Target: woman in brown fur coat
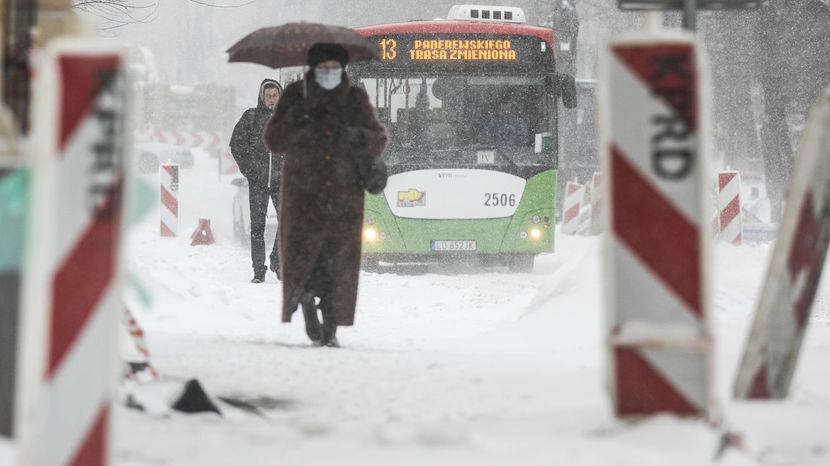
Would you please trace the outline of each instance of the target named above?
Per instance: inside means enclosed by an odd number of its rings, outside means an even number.
[[[348,61],[348,53],[341,46],[333,44],[315,44],[308,53],[309,70],[304,79],[286,88],[264,133],[265,142],[271,151],[284,154],[279,228],[278,237],[283,285],[282,322],[289,322],[298,304],[302,305],[308,335],[315,343],[328,346],[339,346],[335,334],[337,325],[353,325],[360,263],[365,190],[358,184],[355,163],[370,163],[382,153],[388,141],[386,129],[379,121],[365,91],[350,84],[343,68]],[[322,315],[322,326],[317,315],[318,306]]]

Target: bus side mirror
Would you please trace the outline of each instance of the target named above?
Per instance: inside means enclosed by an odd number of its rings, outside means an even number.
[[[558,93],[561,97],[564,108],[572,109],[577,106],[577,94],[574,76],[568,75],[560,74],[556,76]]]

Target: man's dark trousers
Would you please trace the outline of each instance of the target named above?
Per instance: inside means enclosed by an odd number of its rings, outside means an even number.
[[[266,186],[249,186],[249,199],[251,231],[250,235],[251,241],[251,252],[252,266],[255,274],[261,274],[265,272],[268,267],[265,263],[265,243],[264,238],[269,197],[271,199],[277,213],[279,212],[279,184],[270,188]],[[275,241],[275,246],[270,254],[270,258],[273,263],[278,266],[279,262],[279,252]]]

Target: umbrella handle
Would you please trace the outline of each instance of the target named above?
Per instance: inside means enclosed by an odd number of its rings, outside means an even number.
[[[303,98],[306,99],[307,97],[307,73],[304,73],[303,76]]]

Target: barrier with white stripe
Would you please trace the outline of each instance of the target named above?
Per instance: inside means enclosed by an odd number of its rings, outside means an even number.
[[[584,185],[574,182],[568,181],[566,187],[565,198],[563,204],[563,216],[561,232],[564,234],[576,234],[579,226],[580,210],[585,195],[586,189]]]
[[[737,245],[742,244],[743,227],[741,211],[741,181],[739,173],[735,171],[726,171],[718,173],[718,213],[719,239]]]
[[[602,145],[606,233],[604,257],[609,368],[608,381],[616,416],[627,417],[666,413],[704,417],[708,415],[711,403],[712,354],[709,324],[706,261],[707,240],[703,218],[708,222],[704,177],[706,163],[704,145],[706,86],[705,67],[694,36],[682,31],[631,34],[612,41],[605,57],[600,80],[600,100],[604,131]]]
[[[223,145],[223,138],[221,134],[217,132],[199,131],[192,132],[178,131],[153,131],[150,136],[151,140],[155,142],[166,143],[191,148],[202,148],[207,149],[218,148]]]
[[[823,268],[830,240],[830,88],[827,88],[811,112],[797,157],[795,170],[790,182],[785,210],[753,323],[735,382],[734,393],[737,398],[782,398],[787,396]]]
[[[598,172],[594,172],[592,177],[590,194],[591,206],[590,233],[593,235],[597,235],[603,232],[602,217],[602,201],[601,174]]]
[[[160,235],[163,237],[177,237],[179,229],[179,204],[178,200],[179,184],[179,166],[176,164],[162,164],[159,169],[160,179]]]
[[[34,93],[32,141],[33,170],[31,247],[27,249],[24,283],[21,406],[18,422],[21,464],[52,466],[71,464],[96,466],[109,463],[111,408],[118,379],[118,322],[121,305],[119,293],[121,227],[126,178],[125,148],[129,146],[126,125],[128,90],[121,52],[109,44],[96,39],[55,39],[38,56]]]

